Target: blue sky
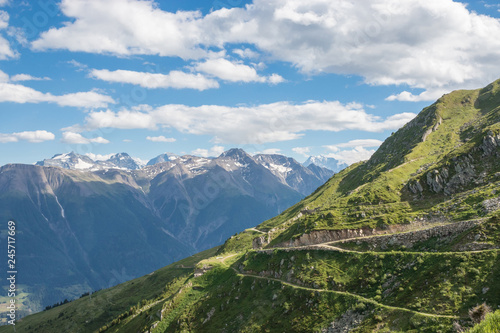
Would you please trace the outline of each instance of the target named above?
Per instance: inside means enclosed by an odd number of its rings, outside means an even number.
[[[251,153],[280,153],[303,161],[310,155],[327,155],[349,163],[368,158],[383,140],[443,94],[453,90],[479,88],[500,77],[500,6],[492,1],[462,3],[445,0],[428,1],[362,0],[354,2],[342,0],[267,0],[166,1],[120,0],[99,1],[85,0],[50,0],[16,1],[0,0],[0,165],[11,163],[31,163],[63,152],[103,155],[122,152],[147,160],[164,152],[213,156],[233,147],[240,147]]]

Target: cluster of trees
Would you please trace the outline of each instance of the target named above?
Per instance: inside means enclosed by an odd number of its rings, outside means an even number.
[[[44,311],[49,310],[53,308],[57,307],[70,302],[68,299],[65,299],[64,301],[56,303],[52,305],[49,305],[45,307]],[[82,297],[89,296],[91,294],[93,294],[100,290],[100,289],[90,293],[92,292],[86,292],[82,294],[79,298],[84,298]]]
[[[56,307],[60,306],[64,304],[69,303],[68,299],[65,299],[64,301],[56,303],[55,304],[46,306],[44,310],[49,310]]]

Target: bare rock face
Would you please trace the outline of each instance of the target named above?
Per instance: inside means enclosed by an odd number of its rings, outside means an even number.
[[[443,121],[441,117],[439,117],[435,125],[427,130],[423,135],[422,138],[422,142],[425,142],[427,138],[431,133],[436,131],[442,123]]]
[[[260,249],[269,244],[269,238],[267,234],[253,239],[252,244],[253,249]]]
[[[437,193],[442,192],[445,186],[445,182],[447,178],[448,174],[448,172],[446,168],[444,168],[441,173],[439,170],[433,170],[427,173],[427,184],[433,192]]]
[[[340,318],[333,322],[326,328],[321,331],[323,333],[340,333],[349,332],[353,330],[362,323],[362,322],[369,313],[362,313],[350,310],[343,314]]]
[[[418,194],[423,192],[423,188],[419,180],[415,180],[417,181],[409,182],[408,185],[408,189],[414,194]]]
[[[354,238],[373,235],[387,231],[378,231],[378,230],[366,227],[367,228],[357,229],[331,230],[323,230],[313,231],[310,233],[301,235],[298,239],[293,239],[288,242],[276,245],[276,247],[293,247],[306,246],[316,244],[318,244],[345,239]]]
[[[483,142],[481,146],[480,147],[483,151],[483,156],[490,156],[494,155],[498,156],[499,154],[497,149],[500,147],[500,134],[495,135],[492,131],[489,131],[485,137],[483,138]]]
[[[473,148],[470,153],[454,157],[448,161],[447,165],[436,169],[430,170],[419,179],[410,180],[407,185],[408,190],[415,195],[422,195],[426,189],[434,193],[443,193],[446,195],[451,195],[460,191],[466,186],[474,184],[483,184],[486,173],[481,174],[476,170],[476,166],[483,162],[472,156],[478,152],[482,152],[482,157],[500,157],[500,134],[495,134],[489,130],[484,137],[481,144]]]
[[[387,249],[387,245],[396,246],[404,246],[407,248],[412,248],[414,244],[436,237],[440,238],[440,239],[448,237],[455,237],[465,231],[469,230],[482,222],[477,220],[473,220],[471,221],[466,221],[453,223],[422,230],[413,231],[391,235],[383,235],[375,237],[362,239],[363,241],[376,247],[379,247],[383,249]]]
[[[500,197],[496,197],[488,200],[484,200],[482,204],[486,213],[488,213],[496,211],[500,209]]]

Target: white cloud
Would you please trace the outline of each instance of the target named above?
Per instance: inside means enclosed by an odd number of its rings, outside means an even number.
[[[61,142],[69,144],[88,144],[92,143],[101,144],[105,144],[109,143],[109,141],[101,137],[89,138],[83,137],[81,134],[67,131],[63,133]]]
[[[358,139],[356,140],[352,140],[347,142],[334,145],[328,145],[322,146],[333,152],[325,156],[334,158],[349,165],[360,161],[367,160],[371,157],[376,150],[374,149],[364,149],[367,148],[378,147],[384,142],[376,139]],[[352,149],[344,149],[346,148],[354,148]]]
[[[302,155],[306,157],[309,157],[310,155],[310,147],[294,147],[296,148],[292,148],[292,151],[300,155]]]
[[[44,77],[42,78],[38,77],[34,77],[28,74],[17,74],[11,77],[11,81],[17,82],[18,81],[35,81],[48,80],[52,80],[48,77]]]
[[[27,141],[33,143],[38,143],[46,141],[50,141],[55,139],[55,135],[53,133],[43,130],[38,130],[36,131],[26,131],[8,134],[4,134],[0,133],[0,143],[16,142],[21,141]]]
[[[211,147],[208,151],[208,149],[203,149],[199,148],[195,150],[194,150],[190,153],[195,156],[208,157],[216,157],[223,153],[224,151],[224,147],[215,145],[217,146],[215,146]]]
[[[4,6],[8,4],[10,0],[0,0],[0,6]]]
[[[441,97],[441,96],[449,91],[441,89],[436,89],[434,90],[428,90],[421,93],[417,95],[415,95],[408,91],[404,91],[398,94],[393,94],[386,98],[387,101],[394,101],[413,102],[417,102],[435,100]]]
[[[363,0],[352,2],[341,0],[315,0],[306,2],[301,0],[254,0],[252,4],[241,8],[219,9],[204,16],[199,12],[182,12],[172,13],[163,11],[152,1],[122,0],[99,1],[83,0],[78,1],[62,0],[61,11],[71,19],[59,28],[53,28],[41,34],[40,38],[31,44],[35,50],[58,49],[120,55],[149,54],[180,57],[184,59],[201,59],[209,57],[209,48],[225,50],[242,43],[249,45],[260,53],[265,53],[268,59],[288,62],[303,72],[310,74],[322,72],[363,76],[366,83],[376,85],[403,85],[428,91],[417,96],[396,93],[388,99],[407,101],[433,100],[437,91],[449,91],[456,88],[477,88],[500,77],[500,38],[500,20],[468,10],[465,4],[448,0],[427,1]],[[240,80],[257,80],[256,75],[246,68],[236,67]],[[231,80],[226,71],[215,66],[206,66],[207,70]],[[234,51],[244,57],[245,51]]]
[[[334,151],[338,151],[338,148],[343,148],[362,147],[366,148],[371,147],[379,147],[383,142],[383,141],[375,139],[359,139],[355,140],[352,140],[348,142],[334,145],[329,145],[323,146],[329,149]]]
[[[4,37],[0,36],[0,60],[6,60],[4,59],[14,58],[17,56],[16,52],[12,50],[10,44]],[[0,10],[0,30],[4,30],[8,28],[9,17],[8,13],[2,10]],[[3,3],[4,4],[0,3],[0,7],[7,2],[3,2]]]
[[[218,82],[212,79],[207,78],[201,74],[193,74],[180,71],[172,71],[168,74],[153,73],[124,70],[118,70],[114,71],[93,69],[90,74],[91,77],[109,82],[129,83],[152,89],[157,88],[196,89],[201,91],[212,88],[218,88],[219,86]]]
[[[40,103],[42,102],[55,103],[61,106],[68,106],[90,108],[106,107],[110,104],[114,104],[115,102],[110,96],[104,95],[94,91],[71,93],[62,95],[53,95],[50,93],[44,93],[23,85],[9,83],[9,76],[0,70],[0,102],[27,103]]]
[[[281,151],[281,149],[275,148],[268,148],[270,149],[266,149],[261,152],[258,153],[262,154],[279,154]]]
[[[327,72],[341,74],[355,74],[364,77],[366,83],[376,85],[407,85],[413,88],[421,88],[430,92],[419,96],[418,100],[434,100],[436,90],[447,91],[460,87],[478,87],[497,79],[500,74],[500,65],[496,60],[500,55],[500,40],[495,36],[500,35],[500,20],[469,11],[464,4],[450,0],[428,1],[412,0],[406,1],[380,0],[376,1],[364,0],[353,2],[342,1],[318,0],[306,2],[298,0],[255,0],[253,5],[227,12],[213,12],[203,20],[212,26],[212,35],[228,42],[246,42],[269,54],[275,59],[289,62],[305,73],[316,73]]]
[[[261,76],[257,73],[256,69],[239,62],[232,62],[226,59],[220,58],[215,59],[207,59],[206,61],[195,64],[194,69],[219,78],[225,81],[234,82],[268,82],[272,84],[276,84],[285,81],[279,74],[273,74],[269,77]]]
[[[41,34],[40,38],[32,43],[32,47],[36,50],[59,49],[66,49],[77,52],[81,51],[85,52],[123,55],[142,54],[154,54],[162,56],[177,56],[192,59],[199,58],[207,53],[199,46],[204,38],[196,22],[202,15],[198,12],[189,12],[181,11],[173,13],[163,11],[152,1],[120,0],[99,1],[87,0],[74,1],[70,0],[61,0],[60,8],[63,14],[73,19],[72,22],[66,22],[62,28],[52,28]]]
[[[256,52],[248,48],[243,48],[245,49],[233,49],[232,52],[243,58],[255,59],[259,57],[259,53]]]
[[[267,81],[271,84],[278,84],[283,82],[286,80],[283,77],[277,74],[273,73],[273,74],[268,77],[267,76]]]
[[[115,154],[109,154],[105,155],[90,153],[88,153],[84,154],[93,160],[96,161],[103,161],[107,160],[113,156]]]
[[[78,69],[76,70],[78,71],[83,71],[87,69],[88,69],[88,65],[84,64],[81,63],[73,59],[69,61],[66,62],[70,65]]]
[[[9,82],[9,75],[4,72],[0,70],[0,83],[4,83]]]
[[[216,105],[205,105],[197,107],[171,104],[153,109],[144,108],[140,110],[102,111],[94,111],[87,114],[84,124],[70,127],[66,131],[80,132],[109,127],[123,129],[146,129],[155,130],[159,128],[174,128],[183,133],[198,135],[211,135],[215,143],[250,144],[259,144],[297,139],[303,136],[305,131],[314,130],[338,132],[344,130],[359,130],[373,132],[398,129],[417,115],[410,113],[403,113],[394,115],[384,119],[374,115],[366,113],[362,105],[355,103],[343,104],[337,101],[311,101],[301,104],[293,104],[286,102],[282,102],[252,106],[229,107]]]
[[[341,162],[343,162],[349,165],[360,161],[367,160],[374,154],[376,150],[372,149],[373,150],[368,150],[361,146],[359,146],[352,149],[342,150],[338,150],[337,152],[331,153],[324,156],[333,158]]]
[[[9,19],[9,15],[6,11],[0,10],[0,29],[6,29],[8,26]],[[1,7],[1,3],[0,5]]]
[[[176,139],[174,138],[167,138],[164,136],[159,136],[155,137],[147,136],[146,139],[153,142],[162,142],[171,143],[176,141]]]

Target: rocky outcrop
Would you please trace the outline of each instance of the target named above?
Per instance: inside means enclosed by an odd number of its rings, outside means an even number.
[[[427,189],[434,193],[443,193],[446,195],[451,195],[460,191],[466,186],[474,184],[483,184],[486,173],[479,174],[476,170],[475,164],[482,163],[472,156],[479,152],[484,157],[500,157],[500,134],[496,134],[489,130],[484,137],[481,144],[471,149],[470,153],[454,157],[448,161],[446,165],[429,171],[419,178],[411,180],[407,183],[407,187],[410,192],[416,195],[421,195]]]
[[[500,134],[495,134],[491,131],[488,131],[486,136],[483,138],[483,142],[481,146],[479,147],[481,148],[483,152],[483,156],[499,156],[498,148],[500,147]]]
[[[408,189],[414,194],[418,194],[423,192],[423,188],[419,180],[415,180],[408,183]]]
[[[427,173],[427,184],[432,191],[436,193],[442,192],[444,188],[446,184],[445,185],[446,180],[448,177],[448,172],[447,168],[443,168],[441,171],[437,170],[433,170]]]
[[[346,311],[341,317],[337,319],[333,322],[326,328],[321,331],[323,333],[339,333],[350,332],[360,325],[365,318],[370,314],[366,312],[361,313],[351,310]]]
[[[203,275],[207,272],[211,270],[214,267],[210,266],[204,266],[201,268],[196,268],[194,271],[194,277],[199,277]]]
[[[355,238],[377,234],[377,230],[370,228],[363,228],[361,229],[355,229],[333,230],[323,230],[313,231],[310,233],[301,235],[299,238],[293,239],[287,242],[281,243],[274,247],[297,247],[310,245],[323,243],[345,239],[351,238]]]
[[[269,236],[266,234],[253,239],[252,244],[253,249],[259,249],[264,247],[269,244]]]
[[[384,228],[369,228],[334,230],[318,230],[302,235],[295,239],[272,246],[274,247],[302,247],[311,245],[331,242],[368,236],[390,234],[406,231],[417,228],[424,228],[429,226],[429,222],[413,222],[413,223],[402,225],[391,225]]]
[[[487,199],[489,200],[484,200],[482,204],[485,212],[488,213],[499,210],[500,208],[500,197],[495,197],[497,198]]]
[[[474,159],[469,153],[461,156],[452,158],[450,161],[449,166],[436,169],[429,171],[425,174],[425,179],[424,183],[431,192],[436,193],[443,193],[446,195],[450,195],[458,192],[463,189],[463,187],[469,184],[475,183],[479,184],[482,183],[484,175],[478,174],[475,169],[474,163]],[[415,194],[423,194],[424,188],[421,183],[422,179],[417,179],[408,182],[407,186],[409,191]]]
[[[437,130],[442,123],[443,121],[441,117],[438,117],[438,119],[435,125],[427,130],[423,135],[422,138],[422,142],[425,142],[428,136],[433,132]]]
[[[440,226],[437,226],[429,229],[413,231],[409,232],[391,235],[382,235],[377,237],[367,238],[363,239],[363,242],[378,248],[385,249],[389,246],[404,246],[407,248],[411,248],[415,244],[419,242],[425,241],[431,238],[442,238],[456,236],[463,232],[472,228],[483,221],[481,220],[468,221],[458,222]],[[354,240],[350,241],[354,243]]]

